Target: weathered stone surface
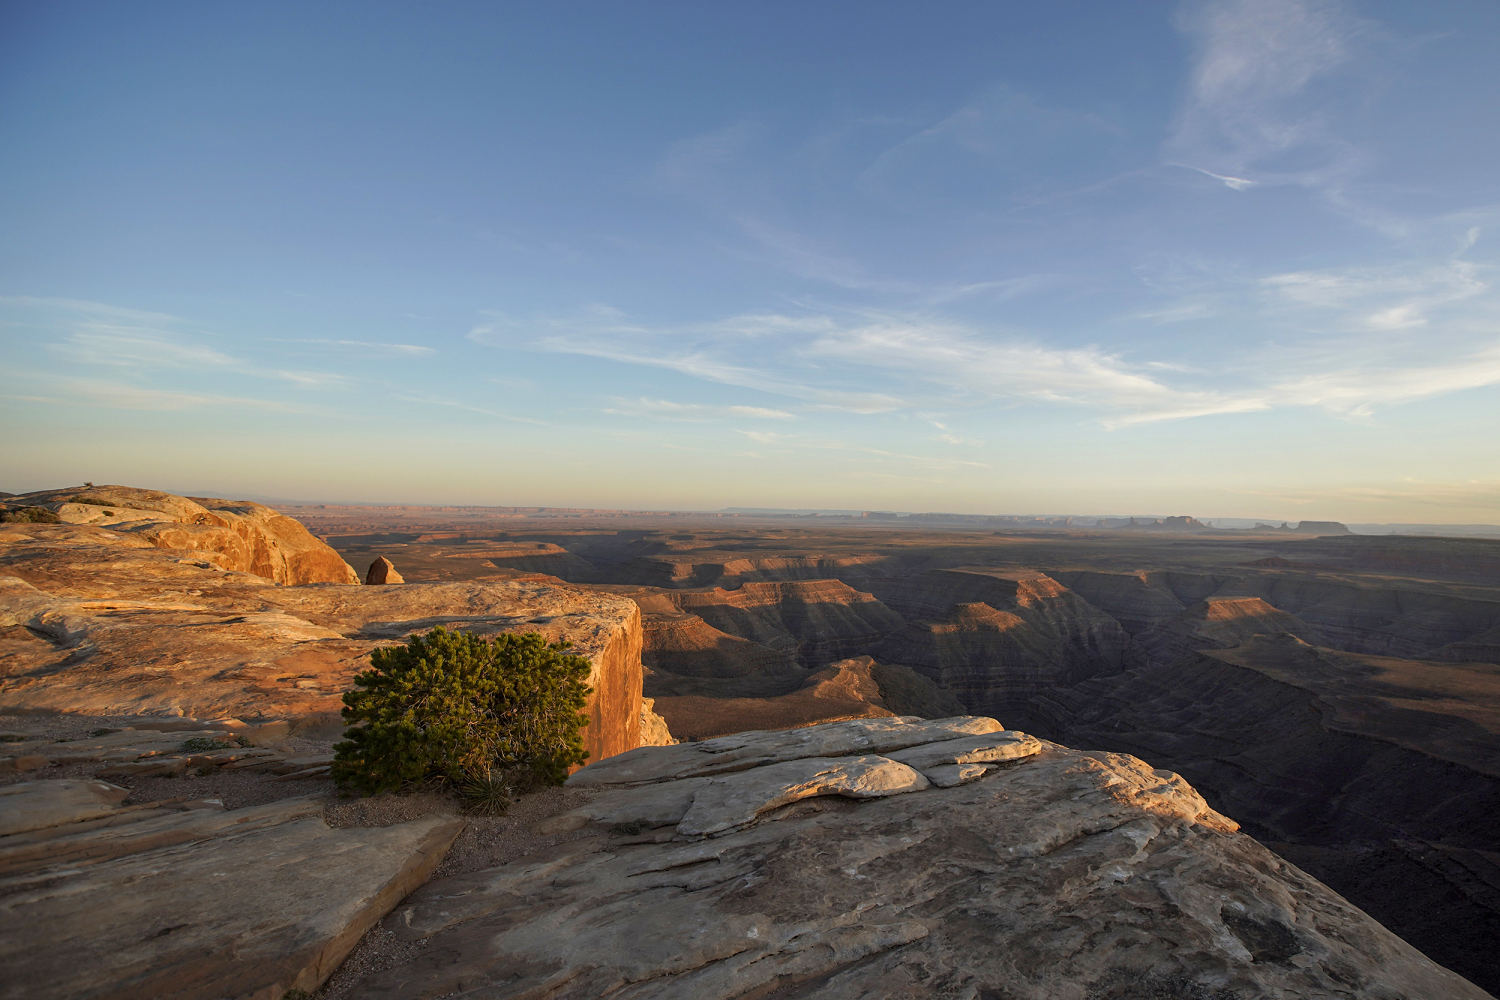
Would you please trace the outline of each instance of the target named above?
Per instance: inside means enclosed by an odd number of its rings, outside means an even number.
[[[50,763],[49,758],[38,754],[28,754],[19,756],[8,756],[0,757],[0,774],[23,772],[36,770],[46,766]]]
[[[291,989],[313,990],[335,969],[366,929],[428,876],[462,826],[450,817],[430,817],[384,828],[331,829],[323,822],[319,801],[292,799],[240,810],[148,808],[0,839],[0,968],[0,999],[79,998],[209,1000],[225,997],[279,1000]],[[69,795],[57,786],[42,791]],[[56,780],[35,785],[65,786]]]
[[[65,779],[56,781],[35,781],[0,787],[0,836],[47,828],[107,814],[130,794],[128,790],[103,781],[88,779]]]
[[[486,634],[528,630],[571,644],[571,651],[591,661],[591,695],[584,743],[592,761],[641,745],[641,628],[639,608],[628,598],[533,581],[408,584],[398,587],[278,586],[265,576],[229,569],[212,553],[158,547],[130,525],[159,525],[152,517],[218,517],[230,509],[153,493],[139,521],[105,528],[89,523],[0,525],[0,665],[0,706],[12,711],[60,711],[113,716],[185,716],[204,719],[298,719],[337,732],[342,694],[368,663],[369,651],[438,625]],[[81,520],[84,516],[66,509],[86,505],[58,500],[59,511]],[[87,493],[101,502],[117,495]]]
[[[684,1000],[737,997],[1064,1000],[1118,1000],[1140,996],[1251,1000],[1262,997],[1484,998],[1484,992],[1434,964],[1314,880],[1241,834],[1177,776],[1123,755],[1078,752],[1047,743],[1011,763],[932,764],[987,771],[966,783],[856,801],[820,798],[762,812],[746,824],[704,839],[701,832],[656,830],[697,809],[699,801],[727,802],[736,782],[764,801],[838,762],[806,759],[809,748],[877,742],[925,762],[1029,743],[985,734],[975,720],[951,720],[948,727],[878,719],[857,739],[845,723],[777,734],[748,734],[739,744],[741,769],[715,775],[689,766],[731,753],[683,746],[636,751],[613,766],[618,783],[585,781],[593,767],[573,776],[571,785],[604,789],[575,813],[576,838],[508,866],[435,880],[419,890],[384,924],[403,946],[401,961],[358,982],[351,996],[408,1000],[446,996]],[[961,742],[954,730],[965,726],[984,738],[924,754],[923,743]],[[870,765],[884,753],[859,748],[839,766]]]
[[[382,556],[373,560],[368,568],[364,581],[365,585],[405,584],[404,577],[396,570],[393,563],[387,558]]]
[[[1040,741],[1026,734],[1014,731],[1006,730],[993,734],[928,743],[889,752],[888,757],[922,770],[944,765],[982,763],[995,763],[1019,759],[1039,752],[1043,746]]]
[[[644,697],[641,699],[640,746],[662,746],[675,744],[677,740],[672,735],[665,720],[655,710],[654,699]]]
[[[221,568],[252,573],[282,584],[327,583],[358,583],[358,577],[341,557],[297,522],[268,507],[248,501],[180,497],[158,491],[120,486],[99,486],[40,491],[7,500],[7,506],[41,506],[55,511],[64,523],[94,525],[135,534],[162,548],[194,551]]]
[[[754,731],[661,749],[645,748],[592,765],[570,780],[578,786],[595,786],[669,780],[741,770],[777,762],[813,757],[830,757],[897,750],[927,742],[995,732],[1003,729],[995,720],[981,717],[923,720],[906,717],[849,720],[786,731]]]
[[[924,769],[923,774],[935,785],[941,788],[953,787],[981,777],[990,769],[990,765],[967,763],[965,764],[949,764],[932,766]]]
[[[805,798],[827,795],[864,799],[924,790],[930,782],[913,768],[881,756],[862,756],[847,758],[806,758],[762,766],[710,779],[696,791],[691,805],[677,826],[677,833],[687,836],[712,835],[749,824],[760,814]]]

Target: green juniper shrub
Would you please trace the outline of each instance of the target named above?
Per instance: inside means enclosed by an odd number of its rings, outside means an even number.
[[[7,523],[58,523],[60,519],[59,515],[49,509],[37,506],[22,507],[0,510],[0,522]]]
[[[219,750],[233,748],[233,744],[209,737],[193,737],[183,741],[180,745],[179,750],[184,753],[204,753]]]
[[[549,643],[539,634],[503,634],[490,639],[440,628],[410,637],[406,645],[380,648],[371,653],[371,669],[356,676],[354,688],[344,694],[345,739],[334,747],[333,778],[343,788],[370,794],[432,782],[470,791],[478,807],[493,810],[501,785],[560,784],[571,766],[585,762],[582,738],[590,665],[586,659],[566,653],[567,643]]]

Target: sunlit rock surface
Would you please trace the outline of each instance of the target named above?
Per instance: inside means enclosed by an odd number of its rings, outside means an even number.
[[[62,779],[29,782],[0,788],[0,947],[0,998],[7,1000],[211,1000],[222,997],[281,1000],[291,989],[314,990],[344,959],[364,932],[425,879],[446,852],[463,823],[449,816],[433,816],[380,828],[331,829],[324,820],[322,801],[297,797],[231,811],[212,800],[120,806],[127,791],[103,781]]]
[[[1120,999],[1139,996],[1241,998],[1280,997],[1482,998],[1486,993],[1427,959],[1324,886],[1248,838],[1177,776],[1125,755],[1075,752],[974,717],[927,721],[882,717],[639,750],[582,770],[569,785],[595,792],[587,803],[551,821],[551,830],[574,837],[509,865],[433,880],[392,913],[383,926],[402,942],[401,960],[359,982],[356,995],[375,998],[498,997],[726,998],[731,997]]]
[[[0,709],[116,716],[182,716],[199,719],[291,719],[336,732],[342,694],[367,665],[370,651],[437,625],[487,634],[527,630],[566,642],[592,665],[585,746],[594,761],[641,744],[641,622],[639,608],[627,598],[550,583],[499,581],[359,587],[352,571],[341,582],[307,586],[279,586],[273,572],[254,571],[262,564],[305,575],[307,545],[286,551],[272,544],[247,567],[225,565],[238,530],[193,517],[219,517],[225,510],[166,494],[109,487],[84,492],[92,504],[68,500],[57,507],[69,524],[0,524]],[[251,510],[255,520],[322,546],[295,522],[257,505],[228,505]],[[134,516],[141,513],[135,528],[100,521]],[[101,506],[126,499],[149,507]],[[18,499],[35,505],[40,494]],[[338,567],[348,566],[328,549]]]
[[[194,550],[221,568],[252,573],[282,584],[331,583],[358,583],[354,570],[335,552],[295,520],[259,503],[211,498],[186,498],[158,491],[122,486],[83,487],[33,492],[7,499],[10,507],[39,506],[54,511],[63,523],[92,525],[134,535],[162,548]]]

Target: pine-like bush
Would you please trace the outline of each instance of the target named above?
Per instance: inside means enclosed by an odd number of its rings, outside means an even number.
[[[371,669],[356,675],[354,688],[343,695],[344,740],[336,745],[332,774],[340,786],[364,793],[388,791],[433,780],[461,789],[496,772],[517,776],[518,782],[561,783],[571,766],[585,761],[581,732],[590,668],[587,659],[566,653],[567,643],[549,643],[539,634],[503,634],[490,639],[438,627],[423,635],[412,635],[405,646],[384,647],[371,652]]]

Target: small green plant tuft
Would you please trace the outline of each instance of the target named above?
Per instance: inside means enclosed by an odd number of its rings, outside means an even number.
[[[634,836],[640,834],[647,828],[646,824],[640,821],[628,821],[612,824],[608,829],[610,834],[618,836]]]
[[[0,510],[0,523],[60,523],[60,516],[49,509],[37,506],[29,506],[4,510]]]
[[[235,744],[225,742],[209,737],[193,737],[183,741],[180,747],[181,752],[188,753],[200,753],[233,748]]]
[[[474,814],[494,816],[503,815],[512,803],[514,790],[504,773],[493,769],[489,769],[484,772],[467,777],[459,787],[465,810]]]
[[[331,774],[341,787],[370,795],[435,781],[463,792],[466,786],[484,789],[478,798],[497,802],[501,783],[507,796],[534,784],[561,784],[571,766],[586,761],[581,739],[590,668],[587,659],[566,653],[567,643],[550,643],[538,634],[503,634],[490,639],[440,628],[410,638],[406,645],[377,649],[371,653],[371,669],[356,676],[354,688],[344,694],[345,739],[337,745]]]

